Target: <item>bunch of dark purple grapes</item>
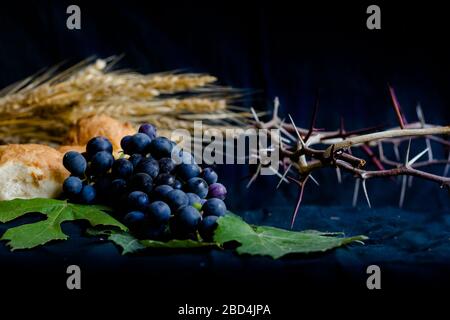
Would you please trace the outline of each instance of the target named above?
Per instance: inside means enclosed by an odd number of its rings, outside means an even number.
[[[72,175],[64,181],[63,188],[65,197],[74,202],[89,204],[104,204],[112,207],[117,218],[121,219],[137,237],[141,238],[162,240],[174,238],[185,239],[189,238],[196,239],[198,232],[204,241],[211,241],[219,217],[225,215],[227,211],[224,201],[227,192],[225,187],[217,182],[218,177],[215,171],[210,168],[201,168],[190,153],[179,148],[176,143],[165,137],[157,136],[156,128],[149,124],[142,124],[137,134],[123,137],[121,141],[122,152],[120,158],[114,160],[112,143],[106,138],[99,136],[90,140],[86,147],[86,152],[82,153],[71,151],[64,154],[63,163]]]

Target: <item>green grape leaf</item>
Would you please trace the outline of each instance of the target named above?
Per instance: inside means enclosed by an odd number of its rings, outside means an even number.
[[[166,242],[153,240],[140,240],[131,235],[130,233],[116,230],[97,230],[90,228],[87,233],[93,236],[104,236],[117,245],[122,248],[122,255],[135,253],[144,249],[148,248],[171,249],[189,249],[207,247],[218,247],[218,244],[214,243],[190,240],[180,240],[174,239]]]
[[[141,242],[145,247],[150,248],[164,248],[171,249],[169,248],[176,249],[191,248],[214,247],[219,247],[216,243],[197,241],[189,239],[185,240],[180,240],[174,239],[166,242],[150,240],[142,240]]]
[[[291,253],[302,253],[321,252],[354,242],[361,242],[368,238],[364,236],[340,237],[338,233],[325,233],[312,230],[297,232],[263,226],[253,226],[248,224],[238,216],[231,213],[219,219],[213,242],[206,242],[190,240],[171,240],[166,242],[151,240],[139,240],[129,233],[126,227],[108,214],[109,207],[90,205],[80,205],[61,200],[35,198],[37,199],[18,199],[7,201],[0,201],[0,222],[5,223],[18,218],[28,213],[38,212],[46,216],[45,220],[9,228],[1,237],[0,240],[6,241],[12,250],[33,248],[53,240],[65,240],[69,237],[62,231],[61,224],[66,221],[87,220],[92,227],[105,226],[102,230],[89,228],[87,234],[94,236],[104,236],[122,248],[122,254],[128,254],[138,252],[147,248],[182,249],[209,247],[221,248],[223,244],[234,241],[240,243],[236,250],[239,254],[266,255],[276,259]]]
[[[123,255],[140,251],[146,248],[140,241],[140,240],[136,238],[127,232],[114,230],[97,230],[93,228],[89,228],[87,231],[87,235],[92,236],[98,236],[105,237],[109,240],[116,244],[117,246],[121,247]]]
[[[87,220],[91,226],[97,226],[102,225],[116,227],[124,231],[128,230],[125,226],[106,213],[109,208],[102,206],[73,204],[63,200],[36,198],[34,199],[16,199],[8,201],[0,201],[0,222],[5,223],[20,217],[28,213],[40,213],[45,215],[47,219],[38,222],[16,226],[8,229],[2,236],[0,240],[7,241],[7,244],[12,250],[33,248],[53,240],[65,240],[69,237],[61,230],[61,224],[66,221],[83,220]]]
[[[295,253],[305,253],[322,252],[328,250],[354,242],[361,242],[369,238],[361,235],[346,238],[344,237],[338,237],[339,233],[326,233],[315,231],[305,231],[297,232],[265,226],[253,226],[248,224],[238,216],[230,213],[225,216],[218,219],[218,226],[215,232],[214,241],[222,245],[228,242],[236,241],[240,244],[236,249],[237,253],[242,254],[269,256],[276,259],[288,254]]]

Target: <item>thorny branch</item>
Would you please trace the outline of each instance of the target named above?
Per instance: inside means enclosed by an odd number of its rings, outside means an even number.
[[[311,174],[315,171],[327,167],[335,167],[338,178],[341,182],[341,171],[350,172],[356,179],[352,204],[356,204],[361,183],[368,205],[371,206],[366,186],[366,181],[373,178],[381,178],[402,176],[402,186],[400,194],[399,206],[403,206],[407,184],[407,176],[410,180],[408,184],[412,183],[412,177],[428,180],[436,183],[450,192],[450,179],[447,175],[450,167],[450,153],[447,159],[434,159],[430,140],[448,149],[450,142],[447,138],[450,134],[450,126],[440,126],[426,123],[420,104],[416,109],[418,122],[408,123],[392,87],[388,86],[399,127],[384,130],[380,130],[381,126],[351,131],[345,131],[343,119],[340,120],[340,129],[333,131],[320,131],[315,127],[318,110],[318,99],[315,105],[310,124],[308,129],[298,127],[289,114],[289,123],[283,120],[278,116],[279,100],[275,98],[272,118],[266,122],[261,121],[252,108],[255,120],[253,123],[256,128],[278,129],[281,138],[279,147],[281,168],[284,172],[276,172],[281,179],[277,187],[283,182],[294,181],[299,187],[299,193],[296,206],[292,218],[291,227],[293,227],[303,196],[304,187],[309,178],[315,181]],[[410,159],[410,145],[412,139],[425,139],[427,148]],[[360,148],[377,170],[365,170],[366,160],[355,156],[351,153],[351,148]],[[442,176],[434,174],[418,169],[432,165],[444,165],[445,169]],[[389,160],[385,155],[383,145],[392,144],[397,161]],[[408,147],[404,162],[400,162],[399,145],[408,140]],[[251,178],[248,187],[260,173],[259,169]],[[427,153],[427,159],[420,162],[417,161]],[[291,176],[293,169],[297,171],[296,177]]]

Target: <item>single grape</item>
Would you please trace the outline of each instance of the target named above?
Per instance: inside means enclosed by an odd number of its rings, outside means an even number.
[[[185,186],[185,191],[197,194],[200,198],[204,198],[207,196],[208,192],[208,185],[203,179],[198,177],[195,177],[188,180]]]
[[[166,194],[165,197],[165,201],[169,206],[171,208],[172,212],[176,212],[180,207],[187,206],[189,202],[189,198],[188,197],[184,192],[180,190],[174,189]]]
[[[192,233],[196,231],[199,224],[202,218],[201,215],[198,210],[193,207],[188,205],[181,208],[177,211],[175,219],[176,219],[177,226],[179,230],[185,233]]]
[[[156,201],[151,203],[148,207],[146,211],[151,222],[152,223],[156,225],[160,224],[164,224],[168,222],[170,218],[171,214],[171,212],[170,208],[167,204],[162,201]]]
[[[159,166],[158,161],[152,158],[143,158],[139,163],[136,168],[135,172],[140,173],[145,173],[154,178],[158,175],[159,171]]]
[[[125,154],[126,153],[125,150],[128,150],[130,141],[131,141],[132,136],[128,135],[127,135],[123,137],[120,142],[120,145],[122,149],[122,152],[123,150]]]
[[[172,187],[174,188],[172,189],[182,189],[182,183],[178,180],[176,179]]]
[[[115,179],[111,182],[109,191],[111,196],[115,199],[116,199],[122,195],[123,194],[127,192],[127,184],[126,180],[122,179],[118,178],[120,179]]]
[[[128,196],[128,205],[130,209],[136,210],[144,212],[149,204],[149,199],[146,193],[145,193],[141,191],[132,191]]]
[[[164,157],[166,158],[162,158],[158,161],[159,163],[160,173],[170,173],[175,169],[175,165],[174,161],[170,158]]]
[[[150,137],[151,140],[155,139],[157,135],[157,129],[152,125],[147,123],[140,125],[138,132],[141,133],[145,134]]]
[[[148,174],[144,173],[137,173],[132,176],[129,181],[129,186],[131,191],[140,191],[144,192],[148,194],[152,191],[153,185],[153,180]]]
[[[214,183],[209,186],[208,194],[208,198],[217,198],[223,200],[226,198],[227,190],[224,185],[223,185],[220,183]]]
[[[133,164],[128,160],[124,158],[120,158],[115,160],[112,167],[112,175],[117,178],[123,178],[125,179],[132,175],[134,168],[133,169]]]
[[[209,199],[202,205],[203,216],[209,216],[211,215],[220,217],[221,216],[225,215],[227,211],[225,203],[220,199],[214,198],[210,199]]]
[[[97,175],[98,176],[103,174],[107,172],[111,169],[112,166],[114,161],[112,154],[106,151],[100,151],[93,155],[90,165],[90,169],[93,175]]]
[[[111,154],[113,150],[113,148],[111,142],[105,137],[101,136],[97,136],[88,141],[87,145],[86,146],[86,150],[90,158],[91,158],[96,154],[99,152],[103,151],[107,152]]]
[[[209,168],[204,168],[200,176],[205,180],[208,185],[210,185],[216,183],[218,179],[218,175],[217,174],[213,169],[208,167]]]
[[[83,186],[82,182],[80,178],[73,176],[69,176],[71,177],[66,178],[63,183],[63,191],[71,198],[73,198],[73,196],[78,195],[81,191]]]
[[[201,203],[201,199],[202,200],[197,194],[193,193],[186,193],[187,197],[188,195],[189,201],[189,205],[191,205],[191,206],[196,203]]]
[[[176,180],[174,176],[168,173],[162,173],[157,176],[154,181],[155,185],[166,185],[173,186]]]
[[[139,162],[143,159],[145,158],[140,154],[135,153],[137,154],[132,154],[129,158],[128,160],[132,163],[134,168],[136,168]]]
[[[199,166],[195,164],[187,164],[183,163],[178,166],[176,170],[177,174],[177,175],[181,180],[186,181],[199,175],[201,170]]]
[[[158,137],[151,141],[150,146],[150,152],[152,156],[156,159],[160,159],[164,157],[170,157],[173,146],[169,139],[168,139],[164,137]]]
[[[79,177],[83,177],[85,173],[87,166],[87,162],[83,155],[75,151],[70,151],[66,153],[65,154],[63,158],[63,164],[66,169],[73,175]]]
[[[132,154],[136,153],[140,154],[144,154],[148,153],[151,140],[146,134],[140,133],[136,133],[131,137],[130,141],[127,146],[127,148],[125,151],[126,154]]]
[[[79,195],[81,202],[86,203],[84,204],[89,204],[93,203],[96,197],[96,192],[95,188],[91,185],[84,185]]]
[[[139,211],[131,211],[126,214],[124,218],[124,222],[129,228],[133,229],[140,226],[141,225],[145,222],[146,218],[145,214],[143,212]]]
[[[152,192],[151,195],[154,200],[163,200],[165,196],[168,192],[172,191],[173,189],[171,186],[167,185],[160,185],[156,187],[155,188]]]
[[[217,221],[219,217],[215,216],[205,216],[207,217],[203,218],[199,225],[198,230],[200,235],[204,241],[212,241],[213,239],[214,232],[217,227],[218,226]]]

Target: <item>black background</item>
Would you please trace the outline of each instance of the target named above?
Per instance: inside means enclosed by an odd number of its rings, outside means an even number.
[[[210,73],[218,77],[220,84],[251,90],[254,94],[246,97],[242,104],[264,110],[270,108],[274,97],[279,96],[282,105],[281,116],[291,114],[299,125],[307,127],[315,100],[318,94],[320,108],[317,126],[331,130],[338,128],[340,116],[344,118],[347,130],[380,125],[397,126],[388,91],[388,83],[393,86],[408,120],[416,121],[415,106],[421,103],[427,122],[445,125],[450,120],[449,65],[449,50],[445,40],[448,34],[446,11],[439,4],[382,3],[382,30],[367,30],[366,25],[366,8],[371,2],[328,3],[323,1],[293,3],[286,1],[230,1],[224,2],[192,1],[110,1],[80,2],[82,14],[82,30],[70,30],[66,29],[66,7],[73,2],[57,1],[28,2],[1,4],[0,19],[0,88],[64,61],[69,65],[91,56],[104,58],[114,55],[125,55],[117,67],[134,69],[145,73],[172,70],[181,70]],[[273,203],[273,189],[277,182],[273,177],[264,179],[251,190],[247,190],[244,183],[237,183],[249,174],[246,168],[229,166],[221,169],[228,183],[236,185],[235,195],[245,195],[245,201],[234,201],[239,197],[231,197],[232,207],[239,209],[270,207]],[[337,187],[334,173],[325,171],[315,176],[323,184],[320,191],[306,192],[305,203],[328,205],[348,205],[351,201],[353,181],[349,176],[344,185]],[[449,209],[447,195],[437,191],[435,184],[418,181],[418,187],[408,191],[406,207],[416,210]],[[378,205],[397,205],[399,196],[399,183],[374,181],[368,186]],[[278,194],[283,199],[292,199],[297,191],[284,186]],[[418,143],[413,152],[423,151],[425,144]],[[418,196],[432,200],[425,203]],[[444,156],[441,149],[435,156]]]
[[[274,97],[280,97],[283,114],[291,113],[299,125],[307,126],[317,92],[320,99],[318,126],[333,129],[338,127],[340,115],[345,117],[348,130],[380,124],[396,125],[387,88],[388,82],[394,87],[408,119],[415,120],[415,106],[420,101],[428,121],[443,125],[449,123],[450,83],[450,51],[448,47],[448,19],[444,4],[434,3],[378,3],[382,10],[382,30],[367,30],[365,25],[367,2],[323,2],[294,3],[286,1],[152,1],[38,2],[4,2],[0,6],[0,88],[62,61],[74,63],[93,55],[100,57],[125,54],[118,67],[131,68],[145,73],[180,69],[197,72],[208,72],[218,77],[221,84],[254,90],[255,94],[247,97],[243,104],[261,109],[269,108]],[[202,261],[202,254],[162,254],[152,258],[115,260],[116,250],[112,245],[92,249],[87,256],[81,251],[71,252],[80,245],[72,241],[67,245],[57,245],[35,253],[1,254],[0,260],[13,275],[2,280],[18,291],[39,291],[44,287],[51,292],[63,292],[71,298],[81,294],[65,292],[65,265],[74,262],[87,264],[86,287],[81,291],[98,297],[114,295],[130,298],[136,295],[135,288],[143,289],[148,305],[170,305],[174,300],[184,303],[204,301],[245,303],[251,301],[273,303],[277,297],[282,299],[280,306],[293,312],[297,310],[296,291],[315,289],[323,293],[313,297],[324,297],[323,291],[354,291],[349,297],[366,299],[364,269],[336,268],[332,256],[273,262],[265,259],[239,259],[227,252],[211,258],[215,267],[207,270],[197,267]],[[249,217],[258,223],[261,209],[278,211],[279,216],[268,220],[271,224],[287,227],[296,191],[286,187],[275,193],[276,178],[264,178],[248,191],[241,179],[248,174],[246,167],[218,168],[225,184],[232,185],[228,205],[235,211],[252,210],[257,217]],[[416,181],[416,187],[407,192],[406,210],[437,215],[448,213],[449,205],[448,196],[434,184]],[[317,176],[322,186],[320,190],[311,188],[305,197],[305,204],[313,206],[333,205],[348,206],[351,201],[352,185],[350,177],[339,188],[331,171]],[[441,271],[435,278],[427,274],[417,286],[409,281],[422,272],[422,265],[403,271],[406,283],[395,281],[396,272],[387,277],[392,289],[445,287],[447,277],[446,264],[434,261]],[[391,181],[379,181],[368,184],[374,205],[385,209],[391,215],[398,200],[399,184]],[[69,31],[65,26],[67,5],[79,3],[82,13],[82,30]],[[319,229],[320,224],[311,220],[302,226]],[[231,289],[230,294],[211,288],[214,281],[214,287]],[[148,272],[161,272],[161,277],[153,273],[149,281]],[[376,294],[366,297],[373,302]],[[418,152],[424,145],[417,145]],[[94,257],[100,261],[92,263]]]

